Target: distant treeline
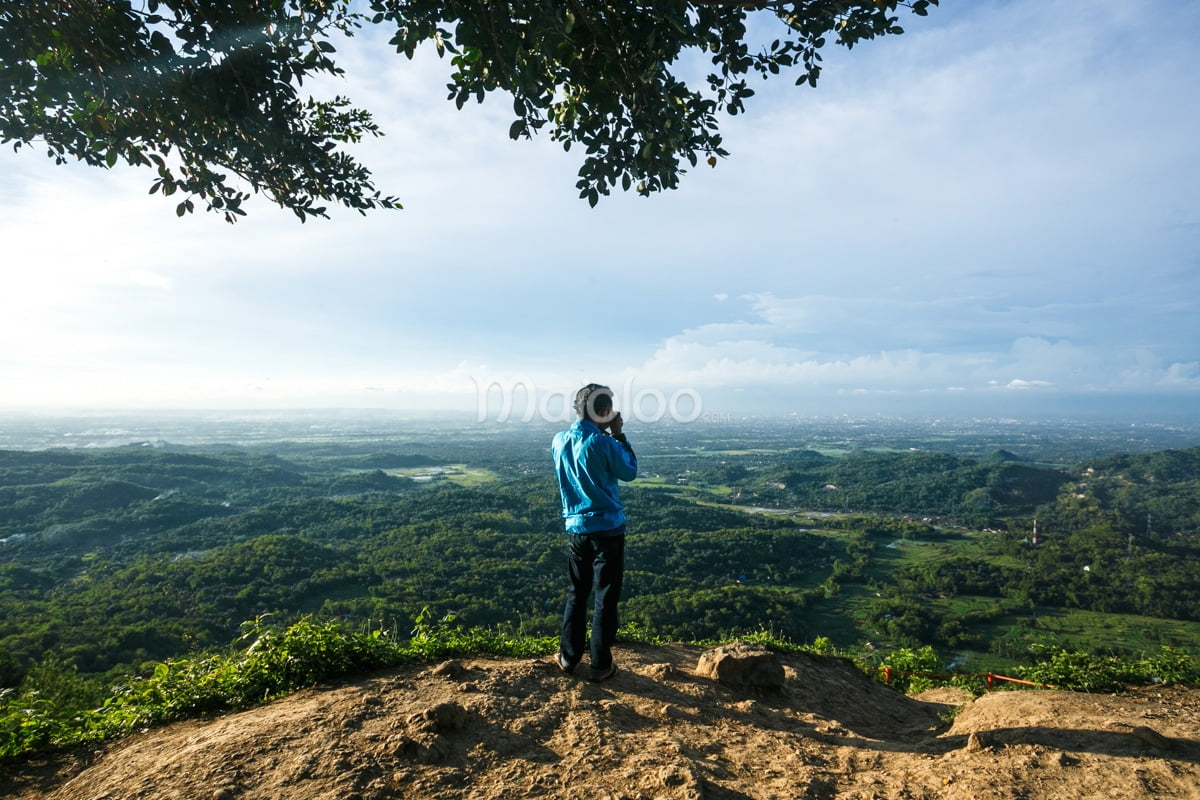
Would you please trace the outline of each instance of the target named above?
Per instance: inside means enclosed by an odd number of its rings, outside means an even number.
[[[1152,516],[1158,535],[1193,534],[1200,530],[1200,481],[1197,477],[1200,448],[1109,458],[1064,468],[1025,463],[1003,450],[981,460],[934,453],[857,453],[834,459],[808,450],[785,454],[769,466],[749,470],[734,459],[686,477],[701,483],[719,483],[735,488],[737,502],[829,511],[867,511],[916,514],[946,518],[981,527],[1002,525],[1005,520],[1046,512],[1048,522],[1070,512],[1070,503],[1058,509],[1058,500],[1065,487],[1094,497],[1117,526],[1145,533],[1147,513]],[[1076,527],[1079,520],[1065,518],[1062,522]]]

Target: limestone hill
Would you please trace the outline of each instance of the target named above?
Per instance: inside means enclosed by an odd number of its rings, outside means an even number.
[[[992,798],[1200,798],[1200,692],[1163,688],[1118,696],[1039,691],[997,692],[974,701],[949,689],[909,698],[873,682],[842,660],[804,655],[782,656],[787,683],[780,691],[729,686],[695,674],[701,649],[680,646],[617,648],[619,674],[604,684],[562,674],[550,661],[471,659],[391,671],[334,688],[312,689],[254,710],[146,731],[98,750],[3,768],[4,796],[24,800],[419,800],[529,798],[767,800],[778,798],[938,798],[953,800]]]

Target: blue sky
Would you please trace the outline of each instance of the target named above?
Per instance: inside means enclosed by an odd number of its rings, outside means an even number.
[[[348,79],[321,92],[347,94],[372,112],[388,136],[354,148],[386,193],[399,195],[406,209],[360,217],[352,212],[305,224],[257,197],[236,227],[204,213],[177,220],[173,202],[147,195],[149,171],[57,167],[36,149],[0,153],[0,228],[6,289],[0,297],[0,406],[27,408],[194,408],[372,407],[477,410],[480,385],[527,386],[558,395],[594,379],[620,387],[626,404],[685,394],[702,400],[704,412],[1028,414],[1121,408],[1200,419],[1200,256],[1200,4],[1176,1],[945,0],[925,19],[903,16],[906,35],[826,52],[826,69],[816,90],[770,81],[723,130],[731,158],[687,175],[680,190],[650,198],[612,196],[593,209],[575,197],[576,158],[548,140],[509,141],[510,104],[499,96],[459,112],[443,96],[448,63],[430,57],[408,62],[371,34],[339,44]]]

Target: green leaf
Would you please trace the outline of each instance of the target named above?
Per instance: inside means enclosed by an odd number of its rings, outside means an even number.
[[[12,0],[23,24],[9,94],[10,117],[4,127],[18,147],[38,143],[58,164],[77,160],[110,169],[119,161],[145,165],[145,153],[169,154],[185,166],[178,178],[163,174],[150,191],[204,198],[208,208],[235,218],[245,212],[230,203],[220,209],[210,198],[234,195],[226,180],[238,180],[302,218],[325,215],[316,201],[336,202],[357,210],[400,207],[397,201],[376,191],[368,170],[329,142],[353,142],[382,134],[367,113],[344,102],[314,103],[298,91],[305,80],[342,75],[333,32],[349,36],[368,24],[388,25],[389,44],[411,59],[422,45],[454,58],[446,97],[461,109],[469,99],[504,93],[513,99],[519,123],[510,123],[510,139],[528,138],[548,123],[555,142],[586,148],[587,189],[581,197],[593,205],[619,181],[625,191],[637,182],[647,194],[677,187],[685,163],[718,150],[720,111],[741,115],[751,92],[739,78],[755,71],[764,80],[800,63],[806,71],[799,81],[816,82],[820,48],[829,34],[844,46],[903,31],[889,11],[902,4],[921,17],[936,0],[768,4],[728,2],[666,5],[525,3],[403,3],[384,0],[221,2],[221,14],[205,13],[206,3],[145,0],[141,3],[63,3],[59,0]],[[763,23],[788,25],[797,34],[772,40],[755,38],[748,31],[770,30]],[[106,86],[80,89],[93,75],[94,62],[104,63]],[[712,61],[712,75],[692,75],[696,55]],[[640,154],[640,143],[651,141],[654,147]]]

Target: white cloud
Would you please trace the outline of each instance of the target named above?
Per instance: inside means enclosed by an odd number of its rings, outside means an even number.
[[[941,352],[916,348],[846,351],[841,341],[827,346],[820,352],[790,346],[799,327],[809,332],[808,299],[750,297],[752,312],[750,321],[701,326],[667,338],[635,372],[645,379],[676,386],[718,387],[749,384],[774,387],[805,386],[850,391],[896,392],[964,392],[1003,388],[1011,390],[1051,389],[1068,392],[1110,392],[1143,389],[1148,385],[1193,386],[1200,374],[1195,363],[1160,366],[1143,350],[1116,352],[1109,348],[1078,345],[1069,341],[1017,335],[1011,330],[1007,347],[990,351]],[[822,337],[836,338],[839,327],[853,324],[854,308],[864,303],[852,297],[841,306],[835,298],[820,300],[837,322],[820,332]],[[1125,371],[1113,369],[1114,364],[1138,364]],[[882,313],[882,302],[867,304]],[[871,328],[871,321],[864,316],[865,327]]]
[[[172,284],[171,280],[164,276],[149,270],[141,269],[131,271],[128,275],[129,282],[134,285],[149,288],[166,290],[171,288]]]
[[[1200,362],[1189,362],[1185,363],[1173,363],[1167,367],[1158,383],[1163,386],[1173,388],[1200,389]]]
[[[1013,379],[1004,385],[1006,389],[1021,391],[1039,388],[1048,388],[1054,386],[1053,382],[1038,380]]]

